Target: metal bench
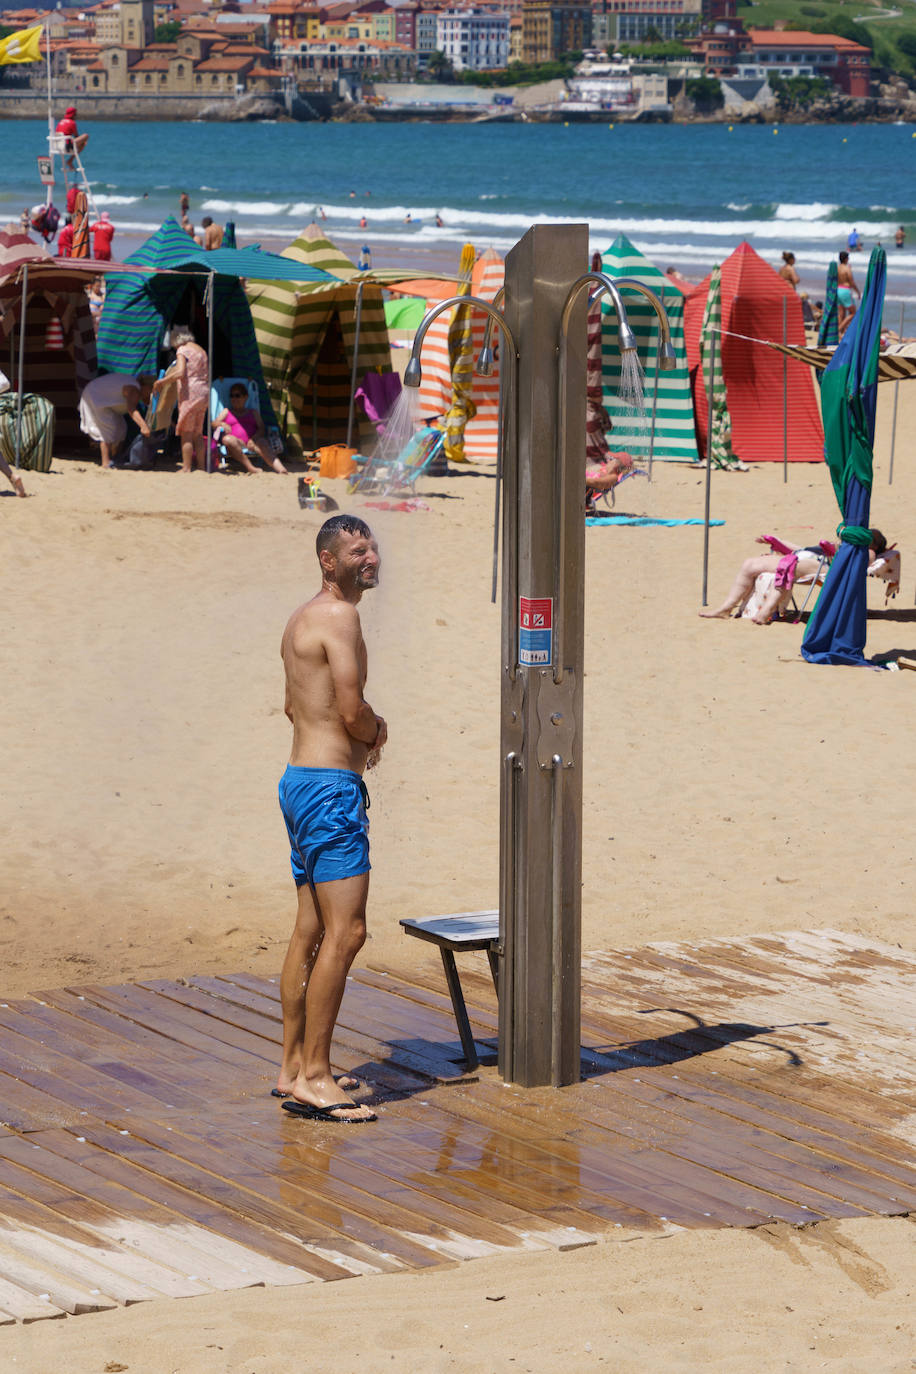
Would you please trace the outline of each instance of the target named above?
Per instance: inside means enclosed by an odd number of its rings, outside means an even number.
[[[472,1070],[478,1067],[479,1061],[454,956],[457,951],[486,950],[495,989],[498,995],[499,910],[488,910],[453,914],[420,919],[403,918],[400,922],[406,933],[434,944],[439,948],[461,1042],[467,1069]]]

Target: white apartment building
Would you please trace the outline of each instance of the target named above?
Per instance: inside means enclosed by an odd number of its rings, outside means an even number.
[[[510,21],[509,14],[495,14],[489,11],[474,8],[445,10],[438,14],[436,48],[443,52],[455,70],[477,70],[502,69],[508,65]]]

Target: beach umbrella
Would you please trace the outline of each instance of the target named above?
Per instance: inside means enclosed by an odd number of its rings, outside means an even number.
[[[229,248],[233,249],[237,248],[235,223],[231,220],[227,220],[224,229],[220,245],[221,248]]]
[[[70,257],[75,259],[90,258],[88,212],[88,200],[85,192],[81,189],[76,193],[72,215],[73,236]]]
[[[447,462],[467,462],[464,447],[464,431],[466,423],[476,414],[476,407],[471,399],[474,367],[474,352],[472,326],[472,307],[459,305],[455,310],[449,329],[448,344],[452,385],[451,402],[444,418],[446,437],[444,448]],[[459,280],[456,295],[469,295],[475,256],[473,245],[465,244],[462,250],[459,268]]]
[[[838,270],[836,262],[831,262],[828,267],[825,297],[822,315],[818,331],[818,347],[835,346],[839,341],[838,316]]]
[[[863,665],[867,618],[866,580],[870,539],[869,521],[880,338],[886,279],[886,255],[880,245],[872,250],[864,294],[858,311],[822,375],[821,398],[825,433],[825,455],[843,519],[838,531],[842,540],[803,638],[802,654],[809,662]]]
[[[612,427],[612,421],[603,404],[602,349],[602,298],[599,293],[589,305],[587,316],[586,391],[586,465],[606,463],[609,458],[609,449],[606,434]],[[597,252],[593,254],[591,271],[602,272],[602,258]]]

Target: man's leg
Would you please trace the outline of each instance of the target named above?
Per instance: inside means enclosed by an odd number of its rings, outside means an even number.
[[[330,1059],[331,1043],[349,968],[365,940],[365,916],[369,877],[368,872],[359,876],[316,884],[315,897],[320,925],[323,932],[317,954],[312,964],[305,995],[306,1016],[301,1065],[293,1086],[293,1095],[298,1101],[323,1108],[350,1099],[332,1077]],[[338,1113],[342,1120],[368,1118],[373,1114],[354,1103],[352,1111]]]
[[[306,1012],[306,993],[312,968],[322,940],[322,928],[314,892],[307,883],[297,888],[297,916],[281,972],[280,987],[283,1027],[282,1058],[276,1089],[290,1094],[301,1064]]]

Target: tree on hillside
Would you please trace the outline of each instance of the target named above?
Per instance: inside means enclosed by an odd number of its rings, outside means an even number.
[[[866,27],[855,22],[848,16],[838,14],[831,18],[811,24],[810,32],[842,37],[871,49],[874,45],[873,40]]]
[[[427,64],[427,71],[437,80],[443,82],[452,82],[455,78],[454,70],[451,62],[443,51],[437,50],[430,54]]]
[[[176,20],[168,20],[161,23],[155,27],[153,35],[154,42],[159,43],[174,43],[181,32],[182,26],[180,22]]]

